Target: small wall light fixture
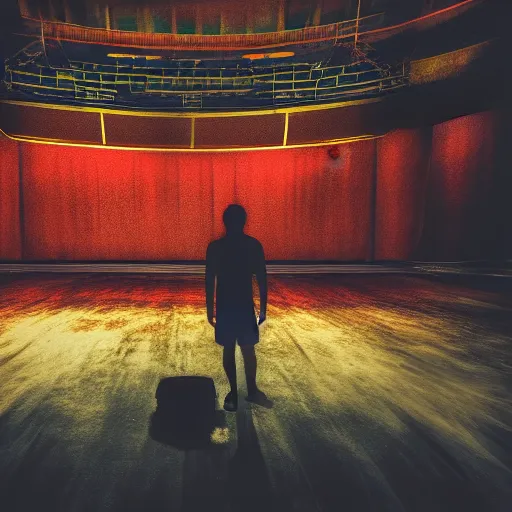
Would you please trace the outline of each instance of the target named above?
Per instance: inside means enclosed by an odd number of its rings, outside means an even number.
[[[331,159],[335,160],[339,159],[341,155],[340,150],[338,146],[331,146],[328,150],[328,154]]]

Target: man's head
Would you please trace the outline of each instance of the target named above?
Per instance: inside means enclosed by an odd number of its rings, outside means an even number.
[[[241,205],[235,204],[230,204],[224,212],[223,217],[223,221],[226,228],[227,233],[239,233],[243,232],[247,216],[245,209]]]

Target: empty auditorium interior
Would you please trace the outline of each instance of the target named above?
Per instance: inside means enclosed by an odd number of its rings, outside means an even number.
[[[506,50],[508,1],[488,0],[2,0],[0,18],[0,510],[7,512],[341,512],[508,512],[512,510],[512,137],[510,50]],[[242,284],[253,291],[252,305],[236,298]],[[245,232],[235,231],[227,211],[236,212]],[[242,301],[250,315],[242,322]]]

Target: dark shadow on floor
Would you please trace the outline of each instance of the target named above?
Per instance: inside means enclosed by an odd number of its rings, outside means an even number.
[[[278,507],[276,498],[271,485],[265,461],[259,443],[252,417],[252,411],[245,406],[236,413],[237,446],[234,455],[228,459],[226,451],[208,450],[186,451],[183,469],[183,477],[182,512],[275,512],[279,511],[286,512],[288,508]]]
[[[278,509],[276,505],[264,458],[261,451],[253,419],[252,407],[258,407],[242,402],[236,414],[236,429],[237,441],[235,454],[229,459],[227,447],[213,444],[210,436],[215,428],[226,428],[228,424],[227,417],[229,413],[219,410],[212,412],[213,401],[215,397],[213,380],[203,377],[169,377],[160,381],[156,394],[158,407],[151,417],[149,432],[151,439],[186,452],[183,463],[182,504],[181,508],[182,512],[217,511],[271,512]]]
[[[260,446],[253,419],[252,409],[243,404],[242,408],[237,412],[236,420],[237,430],[237,448],[235,453],[228,464],[228,479],[225,492],[231,506],[230,510],[249,512],[263,511],[268,512],[278,510],[277,504],[268,473],[267,467]]]
[[[179,377],[168,377],[161,380],[156,391],[157,407],[150,420],[149,435],[155,441],[183,450],[206,449],[211,445],[211,435],[215,427],[223,427],[223,420],[222,411],[216,411],[216,392],[212,378],[197,376],[181,376]]]

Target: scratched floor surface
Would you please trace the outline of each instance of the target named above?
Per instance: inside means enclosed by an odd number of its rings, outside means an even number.
[[[268,320],[262,327],[258,349],[259,383],[275,404],[271,409],[245,404],[242,358],[237,354],[241,403],[237,414],[224,413],[207,447],[186,450],[155,438],[150,431],[150,419],[155,407],[155,389],[162,376],[200,375],[213,377],[221,402],[228,386],[221,365],[221,349],[213,342],[213,329],[206,321],[202,280],[198,277],[65,275],[0,275],[0,509],[8,511],[96,512],[105,511],[316,511],[507,512],[512,510],[512,287],[496,278],[467,281],[403,276],[270,276]]]

